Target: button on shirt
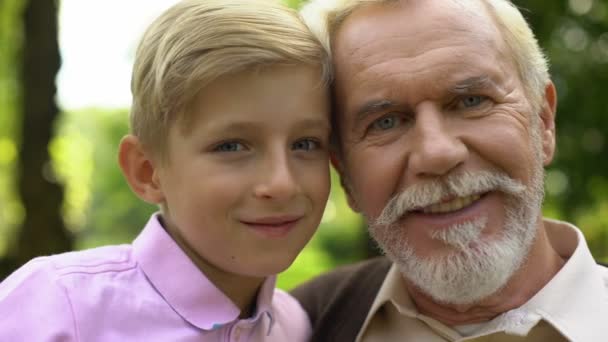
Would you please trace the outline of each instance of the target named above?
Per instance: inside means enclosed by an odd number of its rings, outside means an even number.
[[[579,229],[568,223],[545,218],[544,222],[548,236],[553,247],[567,261],[551,281],[526,303],[520,307],[506,312],[487,322],[465,326],[450,327],[432,318],[419,313],[403,284],[400,274],[395,265],[391,267],[360,331],[357,340],[364,342],[391,341],[423,341],[427,342],[472,341],[512,342],[517,341],[568,341],[583,342],[608,341],[608,268],[596,264]]]
[[[0,341],[232,341],[236,342],[257,341],[306,341],[310,333],[310,323],[299,303],[288,294],[275,288],[275,276],[267,278],[259,291],[255,314],[249,319],[239,319],[240,309],[205,277],[164,230],[156,215],[151,218],[142,232],[131,245],[110,246],[34,259],[15,272],[0,284]]]

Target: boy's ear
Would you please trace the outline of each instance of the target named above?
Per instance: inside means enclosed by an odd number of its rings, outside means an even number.
[[[543,153],[543,165],[547,166],[553,159],[555,151],[556,138],[555,119],[557,103],[557,96],[554,84],[550,81],[546,86],[540,114],[540,126],[541,133],[540,131]]]
[[[352,194],[352,190],[349,185],[347,180],[347,176],[344,172],[343,165],[340,157],[336,153],[338,152],[330,152],[330,161],[332,165],[338,173],[340,178],[340,182],[343,189],[347,198],[347,202],[350,208],[355,212],[360,213],[359,208]]]
[[[143,200],[152,204],[160,204],[164,200],[164,196],[160,184],[158,177],[158,172],[152,159],[144,149],[138,138],[132,135],[126,135],[120,142],[118,154],[118,161],[123,174],[130,187],[135,194]]]

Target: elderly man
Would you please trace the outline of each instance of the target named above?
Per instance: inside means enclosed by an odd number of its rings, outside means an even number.
[[[608,269],[595,263],[579,229],[570,224],[542,218],[543,181],[544,167],[554,158],[556,91],[549,77],[547,63],[529,27],[516,7],[506,0],[315,0],[302,11],[309,24],[331,48],[335,69],[334,89],[336,142],[332,160],[341,176],[351,207],[366,217],[370,233],[387,256],[344,268],[304,284],[293,292],[308,311],[315,330],[313,341],[587,341],[608,341]]]

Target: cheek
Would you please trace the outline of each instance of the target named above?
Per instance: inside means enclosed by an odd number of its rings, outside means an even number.
[[[385,146],[380,148],[367,148],[359,150],[352,149],[348,155],[348,160],[345,164],[352,195],[358,208],[362,213],[373,217],[378,216],[392,196],[399,191],[399,184],[401,184],[404,173],[403,166],[403,158],[399,151],[395,151],[389,146]]]
[[[535,162],[534,146],[528,132],[513,126],[503,125],[479,129],[469,134],[469,141],[468,145],[484,160],[492,164],[516,179],[522,181],[527,181],[529,178],[529,171]]]
[[[319,209],[319,206],[322,211],[329,196],[331,184],[330,176],[329,161],[325,162],[320,162],[316,164],[299,163],[294,169],[298,170],[297,175],[297,180],[307,197],[311,199],[313,206]]]
[[[212,171],[206,170],[190,175],[191,181],[187,183],[188,186],[184,189],[182,193],[176,195],[181,196],[181,202],[186,201],[190,211],[196,216],[204,212],[208,211],[211,216],[226,215],[226,211],[235,206],[242,197],[247,195],[249,188],[246,183],[247,179],[242,172],[236,172],[232,170],[225,169]]]

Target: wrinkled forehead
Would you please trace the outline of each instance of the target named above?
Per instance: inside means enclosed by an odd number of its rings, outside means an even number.
[[[334,63],[338,73],[360,59],[368,61],[384,49],[389,41],[391,46],[399,47],[399,54],[414,55],[419,54],[421,50],[427,49],[456,41],[477,41],[481,47],[502,50],[504,45],[499,31],[493,19],[482,0],[403,0],[401,1],[366,5],[354,11],[343,21],[334,36],[332,42],[334,59]]]

